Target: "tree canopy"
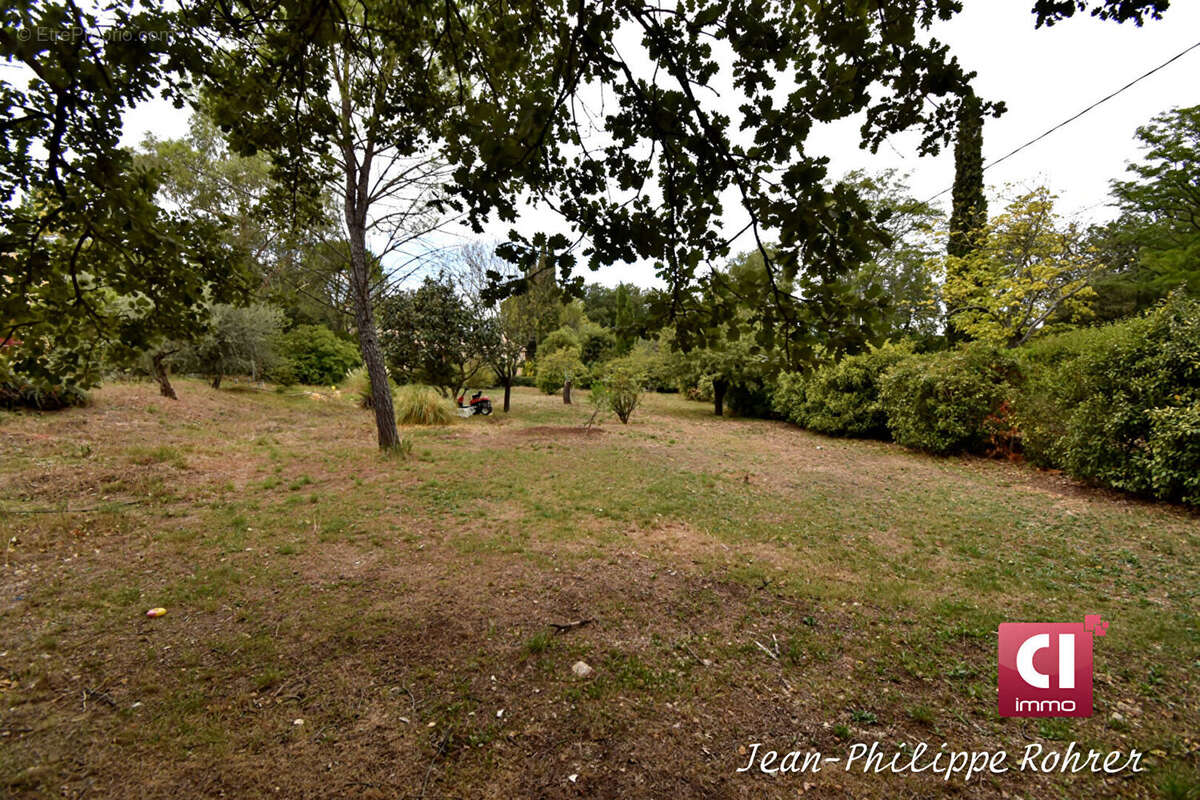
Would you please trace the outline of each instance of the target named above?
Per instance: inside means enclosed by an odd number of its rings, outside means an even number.
[[[1126,216],[1125,227],[1136,231],[1133,240],[1139,251],[1140,266],[1144,269],[1144,279],[1161,293],[1183,286],[1192,293],[1200,293],[1200,164],[1200,106],[1173,109],[1157,116],[1148,124],[1137,129],[1137,137],[1143,149],[1143,159],[1128,166],[1133,179],[1113,181],[1113,192]]]
[[[1004,346],[1020,345],[1037,333],[1046,331],[1051,319],[1073,319],[1090,312],[1086,301],[1094,295],[1090,284],[1102,268],[1077,224],[1061,219],[1054,209],[1055,197],[1044,187],[1017,197],[981,231],[977,247],[963,256],[946,256],[944,294],[948,311],[957,326],[973,338]]]

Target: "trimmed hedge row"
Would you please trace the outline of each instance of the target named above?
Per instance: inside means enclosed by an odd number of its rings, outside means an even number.
[[[1144,316],[1124,323],[1061,337],[1025,349],[1027,379],[1014,402],[1017,424],[1026,434],[1026,457],[1040,465],[1060,468],[1070,474],[1100,484],[1153,497],[1200,505],[1200,302],[1173,298]]]
[[[887,426],[895,441],[905,446],[938,454],[977,452],[1000,449],[998,438],[1007,428],[1007,402],[1013,387],[1020,381],[1020,369],[1014,356],[988,346],[974,345],[956,350],[906,359],[889,368],[880,381],[880,404],[887,419]]]
[[[1000,350],[976,344],[945,352],[917,355],[896,346],[886,346],[804,374],[785,374],[778,382],[772,403],[776,412],[791,422],[830,435],[892,439],[903,445],[937,454],[1021,452],[1031,461],[1095,483],[1161,499],[1200,505],[1200,302],[1176,297],[1136,319],[1097,328],[1083,329],[1045,339],[1017,350]]]
[[[828,435],[870,438],[888,438],[887,417],[881,403],[879,391],[879,381],[885,371],[913,355],[912,346],[886,344],[867,353],[846,357],[807,376],[796,373],[783,374],[779,379],[774,396],[773,407],[776,413],[801,426]]]

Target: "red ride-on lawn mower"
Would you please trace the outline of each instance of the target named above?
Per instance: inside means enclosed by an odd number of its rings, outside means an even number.
[[[465,391],[456,400],[460,416],[467,417],[478,414],[485,415],[490,415],[493,411],[492,403],[488,397],[482,395],[482,390],[474,393],[468,401],[465,400],[466,396]]]

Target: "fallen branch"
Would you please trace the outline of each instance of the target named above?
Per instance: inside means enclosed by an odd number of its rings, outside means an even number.
[[[452,731],[451,729],[447,729],[443,734],[432,758],[429,763],[422,782],[420,793],[416,800],[423,800],[427,789],[432,772],[437,761],[445,753],[446,745]]]
[[[571,630],[582,627],[594,622],[595,622],[595,619],[587,618],[563,624],[555,623],[551,622],[550,625],[554,628],[556,633],[564,633]]]
[[[4,513],[21,514],[80,513],[90,513],[100,511],[106,511],[121,507],[146,503],[146,500],[129,500],[131,501],[114,502],[83,508],[43,508],[21,509],[5,508]]]
[[[86,712],[87,702],[90,699],[97,700],[105,704],[114,709],[117,708],[117,703],[110,695],[105,692],[88,687],[83,690],[83,708]]]
[[[773,652],[765,646],[756,640],[753,642],[768,655],[768,656],[777,661],[779,657],[777,653]]]

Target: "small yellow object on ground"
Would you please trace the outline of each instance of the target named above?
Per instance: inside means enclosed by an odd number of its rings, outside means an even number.
[[[167,609],[160,607],[156,607],[147,611],[146,614],[147,617],[155,618],[163,616],[167,613]]]

